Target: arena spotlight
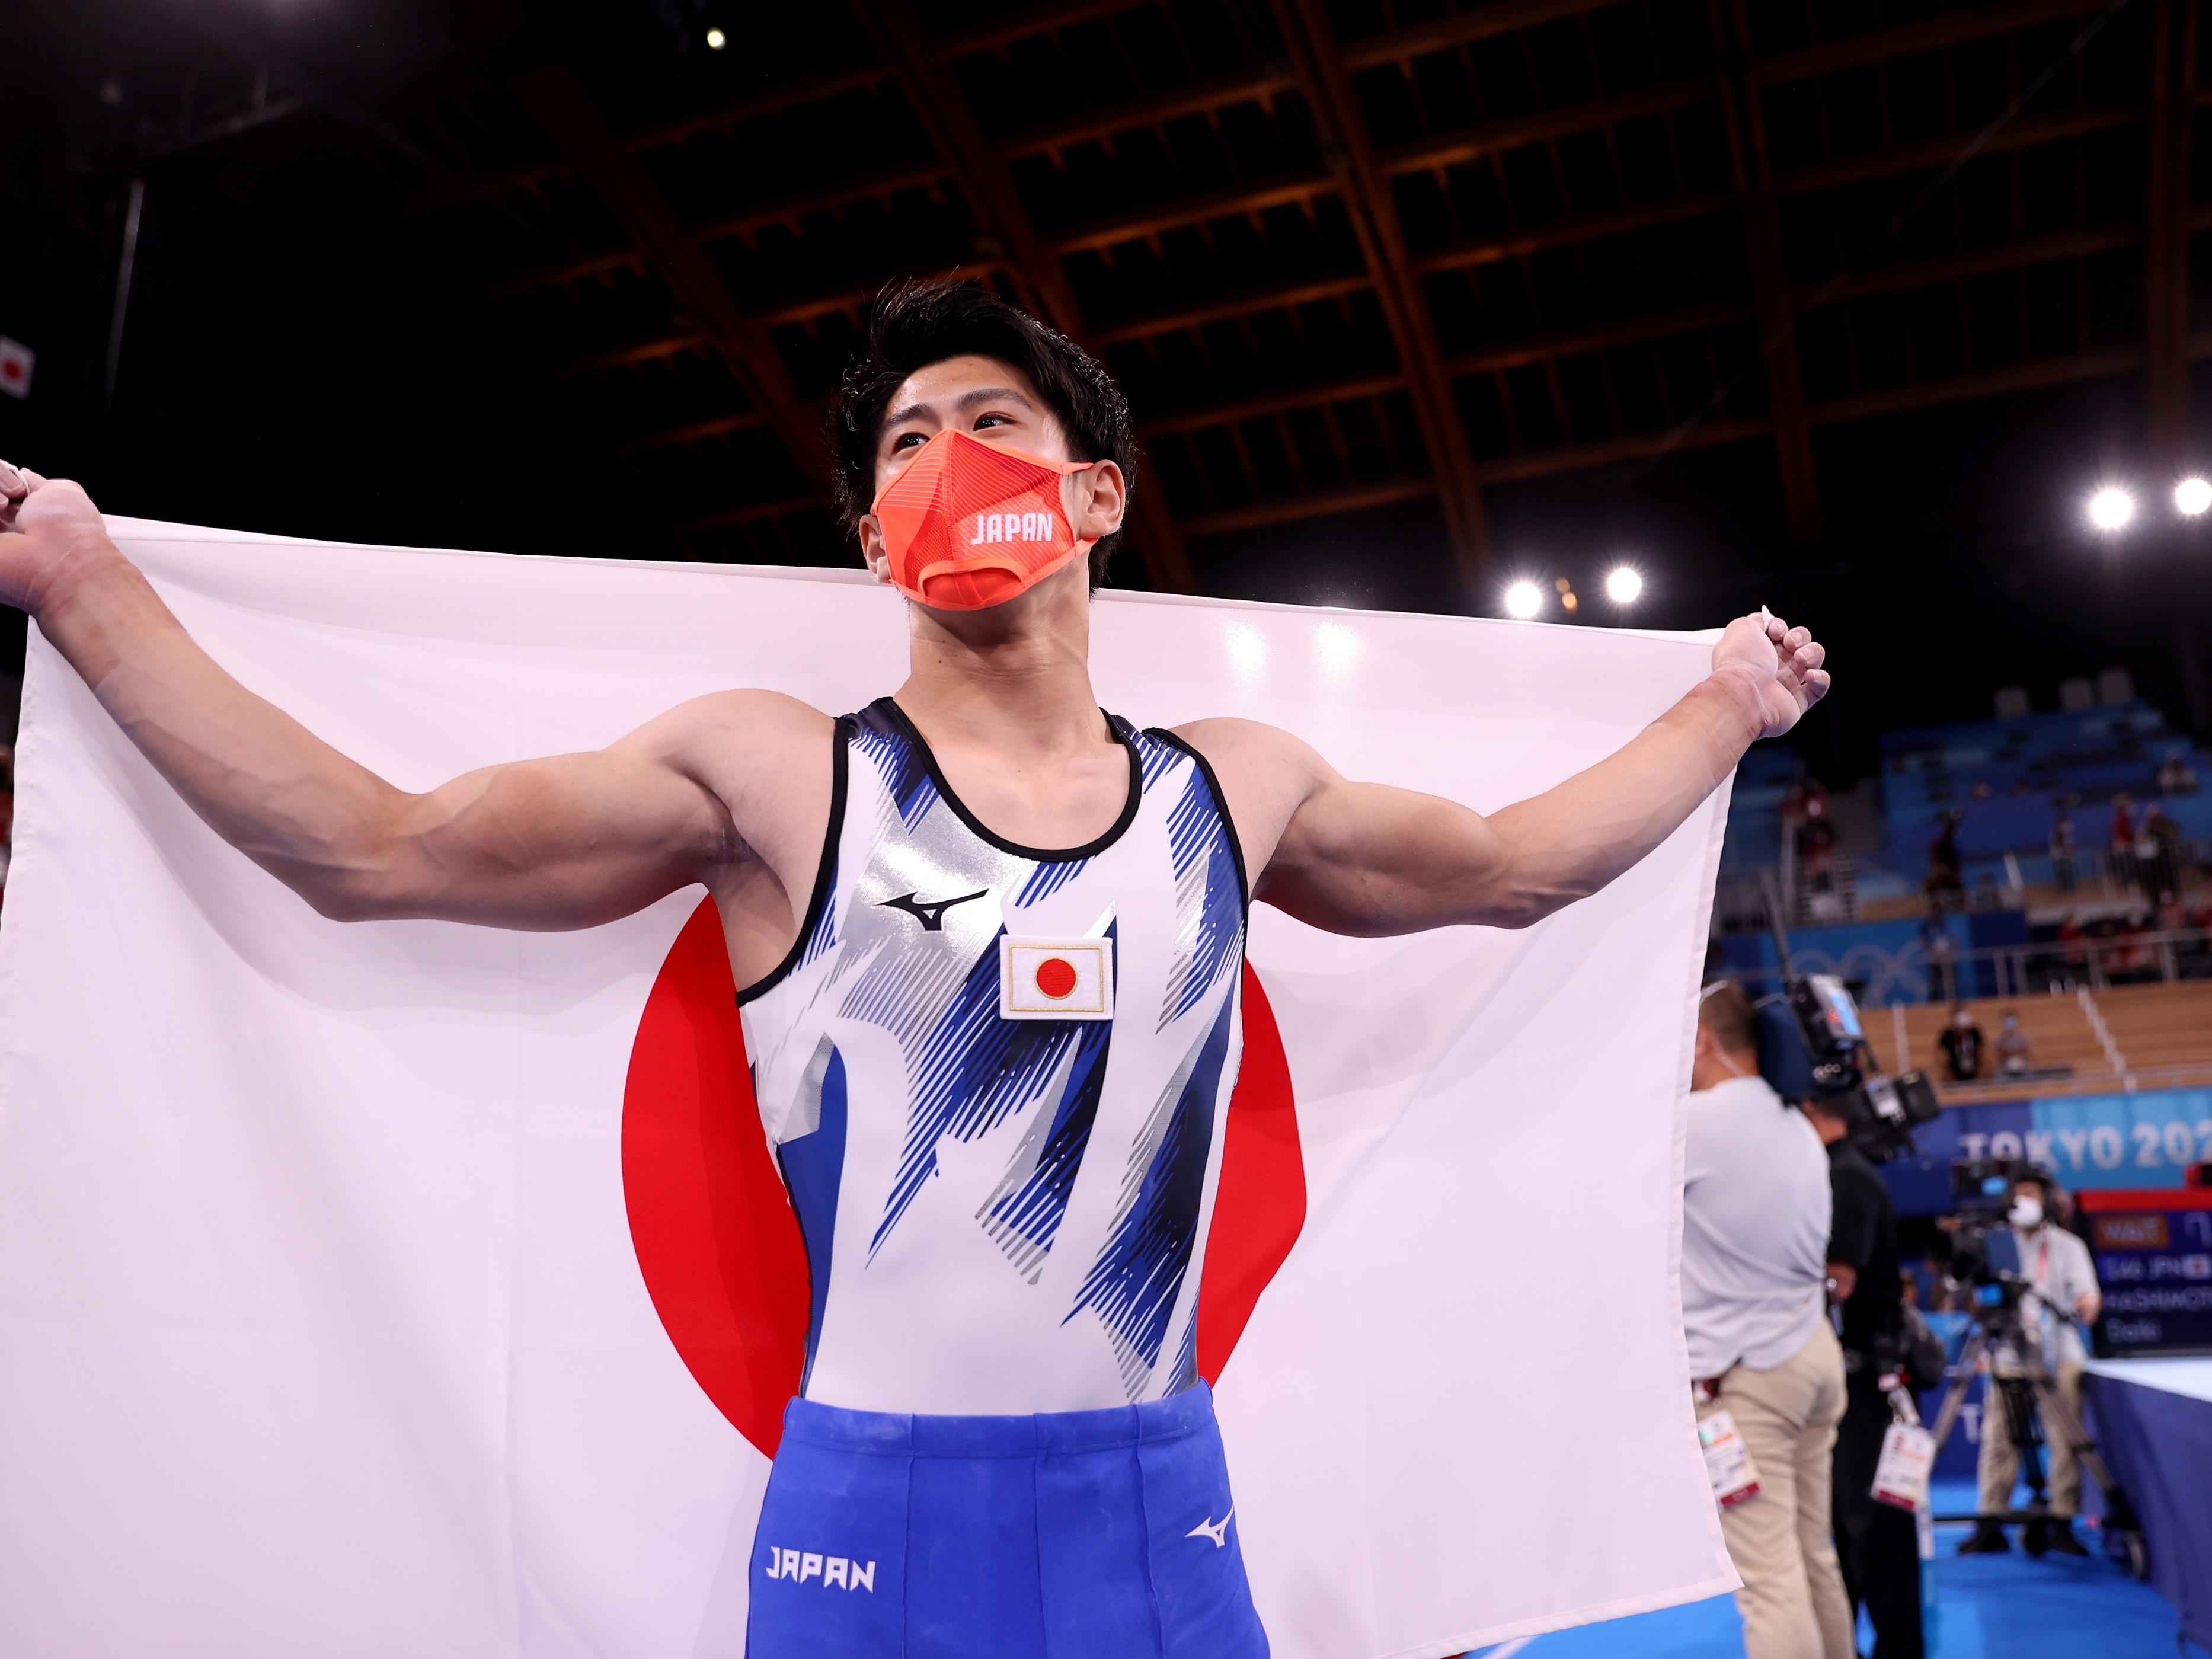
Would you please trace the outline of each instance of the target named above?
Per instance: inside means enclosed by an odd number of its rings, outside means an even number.
[[[2200,476],[2191,476],[2179,482],[2173,489],[2172,500],[2176,510],[2185,517],[2197,518],[2212,508],[2212,482]]]
[[[1631,567],[1623,564],[1610,571],[1605,580],[1605,590],[1608,598],[1617,605],[1626,605],[1633,604],[1640,595],[1644,581],[1640,574]]]
[[[1544,604],[1543,590],[1535,583],[1526,580],[1513,582],[1505,592],[1504,603],[1509,616],[1517,620],[1531,620],[1539,614]]]
[[[707,31],[704,38],[707,45],[712,50],[720,51],[724,49],[727,43],[727,36],[720,27],[711,27]]]
[[[2125,528],[2135,517],[2137,504],[2130,491],[2118,486],[2106,486],[2097,490],[2088,501],[2087,513],[2090,524],[2100,532],[2112,533]]]

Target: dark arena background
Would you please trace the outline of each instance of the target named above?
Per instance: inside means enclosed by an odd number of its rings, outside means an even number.
[[[1273,599],[1495,614],[1511,579],[1538,581],[1551,619],[1700,626],[1758,604],[1814,620],[1850,675],[1799,742],[1833,785],[1870,766],[1880,728],[1986,714],[2000,684],[2055,708],[2060,681],[2118,665],[2175,724],[2207,734],[2208,540],[2164,498],[2207,440],[2212,173],[2191,158],[2211,39],[2191,0],[1945,5],[1939,0],[1178,0],[1177,3],[442,4],[426,0],[9,0],[0,134],[0,332],[37,352],[28,399],[0,398],[0,453],[84,480],[112,511],[339,538],[744,562],[847,562],[826,508],[818,411],[874,293],[901,272],[963,272],[1018,297],[1111,364],[1139,412],[1151,477],[1118,583]],[[2133,487],[2147,506],[2124,534],[2100,536],[2082,504],[2105,482]],[[1645,579],[1632,614],[1603,598],[1604,572],[1626,560]]]

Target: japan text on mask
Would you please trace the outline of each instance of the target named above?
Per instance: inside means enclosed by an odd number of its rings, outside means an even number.
[[[934,435],[878,493],[871,509],[879,526],[890,582],[909,598],[942,611],[975,611],[1005,603],[1087,553],[1094,543],[1076,537],[1065,500],[1064,478],[1097,464],[1054,461],[981,441],[949,428]]]

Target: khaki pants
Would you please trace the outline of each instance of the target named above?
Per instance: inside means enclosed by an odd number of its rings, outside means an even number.
[[[1758,1470],[1759,1493],[1722,1511],[1722,1526],[1729,1555],[1745,1584],[1736,1594],[1748,1659],[1856,1659],[1853,1624],[1832,1542],[1831,1509],[1832,1453],[1847,1401],[1841,1352],[1832,1332],[1824,1321],[1801,1350],[1780,1365],[1763,1372],[1739,1365],[1725,1374],[1719,1399],[1698,1409],[1700,1419],[1721,1408],[1729,1412]]]
[[[1979,1511],[1986,1516],[2009,1510],[2020,1460],[2003,1413],[2006,1409],[1994,1375],[1990,1380],[1985,1395],[1978,1467]],[[2045,1438],[2050,1508],[2052,1515],[2070,1517],[2078,1512],[2081,1472],[2067,1430],[2047,1404],[2039,1403],[2038,1411]],[[2057,1365],[2053,1375],[2057,1389],[2077,1423],[2081,1416],[2084,1368],[2079,1362]],[[1999,1366],[1997,1376],[2021,1376],[2015,1367]]]

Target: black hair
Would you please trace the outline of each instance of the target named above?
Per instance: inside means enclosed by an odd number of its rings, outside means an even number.
[[[889,286],[876,299],[863,343],[848,363],[828,417],[840,525],[849,533],[868,511],[874,495],[875,453],[890,399],[908,377],[933,363],[970,354],[1000,360],[1024,372],[1057,419],[1074,460],[1116,462],[1131,498],[1137,486],[1137,448],[1125,398],[1104,368],[1066,337],[978,283],[945,279],[912,279]],[[1122,536],[1119,531],[1101,539],[1090,552],[1090,585],[1097,588]]]

